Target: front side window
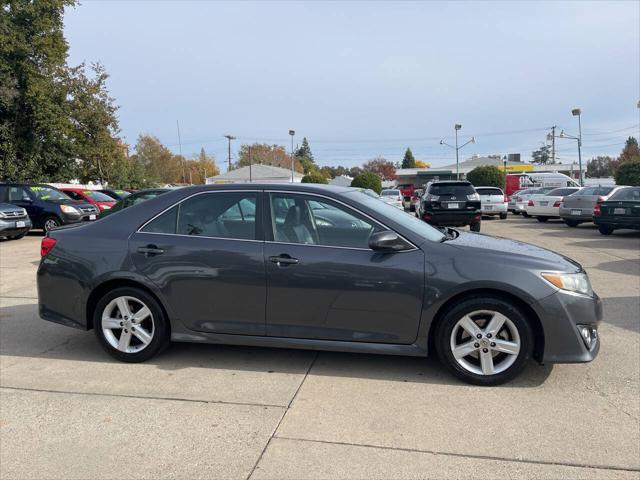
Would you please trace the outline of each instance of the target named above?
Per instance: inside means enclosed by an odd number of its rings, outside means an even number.
[[[374,232],[382,229],[377,224],[349,208],[329,200],[300,194],[283,194],[275,193],[270,195],[271,220],[274,241],[279,242],[312,245],[357,248],[368,248],[369,237]]]
[[[23,187],[17,187],[13,186],[11,187],[5,187],[7,193],[6,198],[3,193],[2,200],[7,201],[10,203],[14,201],[29,201],[30,197]]]

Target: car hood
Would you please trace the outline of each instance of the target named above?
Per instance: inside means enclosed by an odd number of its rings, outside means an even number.
[[[544,248],[524,242],[500,237],[495,237],[483,234],[459,231],[459,237],[445,242],[452,247],[461,250],[465,250],[470,253],[474,251],[479,255],[491,257],[492,260],[498,260],[502,262],[520,262],[524,267],[544,269],[555,271],[577,272],[583,270],[579,263],[565,256]]]

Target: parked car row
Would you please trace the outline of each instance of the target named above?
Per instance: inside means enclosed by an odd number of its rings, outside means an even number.
[[[171,189],[165,188],[143,190],[133,193],[123,190],[94,190],[78,188],[65,188],[59,189],[46,184],[8,183],[0,183],[0,238],[17,239],[24,237],[32,228],[48,232],[60,226],[96,220],[111,211],[116,211],[156,196]]]
[[[582,223],[592,222],[596,224],[600,232],[605,235],[610,235],[615,229],[640,229],[640,187],[618,186],[590,186],[581,188],[575,187],[567,187],[555,189],[545,193],[525,191],[516,194],[517,198],[527,197],[527,203],[522,212],[524,216],[535,218],[542,223],[552,219],[561,219],[568,227],[576,227]]]

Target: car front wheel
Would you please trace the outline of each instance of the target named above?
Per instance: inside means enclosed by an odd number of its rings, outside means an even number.
[[[46,218],[43,224],[43,228],[45,232],[48,232],[60,226],[62,222],[56,217],[52,216]]]
[[[479,385],[497,385],[510,381],[519,374],[531,357],[533,350],[533,333],[525,315],[511,302],[498,298],[486,297],[468,299],[458,303],[444,314],[436,329],[435,345],[439,358],[457,377],[468,383]]]
[[[153,296],[142,290],[135,288],[124,287],[115,289],[108,293],[100,299],[94,312],[93,321],[94,330],[99,342],[108,353],[118,360],[126,362],[141,362],[149,359],[166,347],[169,342],[169,331],[168,322],[160,306]]]

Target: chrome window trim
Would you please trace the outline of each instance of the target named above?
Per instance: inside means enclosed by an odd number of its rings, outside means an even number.
[[[395,229],[389,227],[380,221],[352,206],[332,197],[312,192],[305,192],[294,190],[264,190],[265,193],[274,193],[295,194],[313,196],[327,199],[340,204],[349,209],[354,211],[367,218],[386,230],[394,231],[398,236],[414,248],[412,248],[395,252],[393,253],[398,253],[409,252],[419,250],[417,246],[395,230]],[[374,251],[370,248],[348,247],[326,245],[308,244],[285,242],[274,241],[265,241],[265,243],[283,244],[294,245],[313,246],[327,248],[339,248],[355,250]]]
[[[192,238],[213,239],[218,240],[237,241],[250,242],[261,243],[265,243],[264,240],[248,239],[235,238],[225,237],[216,237],[200,235],[188,235],[175,233],[149,232],[139,231],[139,230],[133,233],[139,233],[147,235],[149,234],[153,235],[172,236]]]
[[[141,230],[158,217],[187,200],[199,195],[207,194],[228,193],[254,193],[258,194],[262,193],[262,190],[256,189],[248,189],[236,190],[226,189],[224,190],[216,190],[197,192],[182,199],[161,211],[143,224],[132,234],[139,233],[175,236],[183,236],[193,238],[209,238],[230,240],[234,240],[258,242],[263,242],[263,240],[251,239],[242,239],[223,237],[210,237],[198,235],[187,235],[175,233],[145,232]],[[178,218],[179,210],[177,216]]]

